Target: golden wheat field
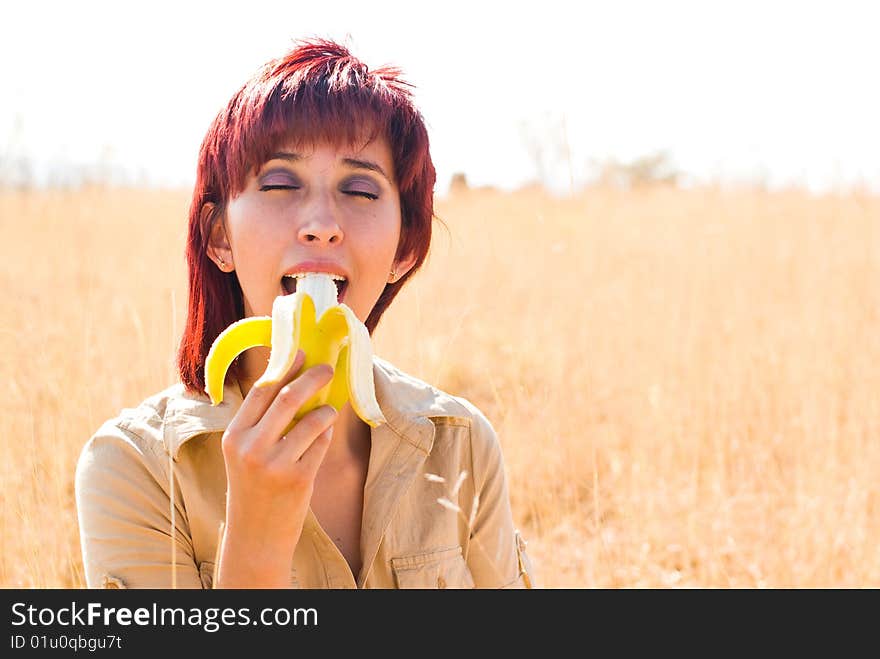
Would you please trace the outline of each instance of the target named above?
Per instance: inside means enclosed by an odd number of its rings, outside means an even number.
[[[494,424],[505,454],[514,513],[543,587],[880,587],[880,198],[864,193],[816,196],[800,191],[659,188],[628,191],[595,188],[563,200],[537,192],[462,191],[438,201],[434,243],[429,260],[385,315],[374,336],[376,352],[411,373],[478,404]],[[104,420],[173,382],[173,358],[185,311],[185,192],[87,189],[78,191],[0,193],[2,312],[2,372],[0,585],[4,587],[83,587],[72,475],[81,446]]]

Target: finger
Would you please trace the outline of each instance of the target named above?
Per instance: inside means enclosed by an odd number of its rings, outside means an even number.
[[[230,426],[243,430],[257,425],[281,389],[294,379],[305,362],[305,355],[303,350],[299,349],[287,374],[277,383],[258,387],[251,386]]]
[[[332,432],[337,416],[336,410],[327,404],[309,412],[276,444],[272,460],[276,460],[293,468],[298,462],[311,448],[328,430]]]
[[[333,370],[328,364],[318,364],[306,370],[292,381],[281,388],[255,428],[258,435],[265,443],[269,444],[278,441],[285,429],[303,405],[332,380]]]
[[[333,425],[324,431],[312,442],[301,456],[296,467],[302,470],[303,479],[310,482],[314,480],[319,469],[325,457],[332,440],[334,429]]]

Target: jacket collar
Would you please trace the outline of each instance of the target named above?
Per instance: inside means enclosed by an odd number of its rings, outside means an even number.
[[[448,416],[437,396],[437,391],[428,385],[407,375],[383,359],[374,356],[373,373],[377,401],[387,422],[372,430],[372,437],[399,436],[427,455],[433,446],[434,427],[430,420],[431,416]],[[163,438],[166,449],[176,461],[182,445],[192,438],[205,434],[225,431],[243,402],[243,398],[237,382],[233,381],[224,387],[223,403],[214,407],[206,395],[188,393],[180,383],[166,404],[163,425]]]
[[[362,566],[356,585],[363,587],[373,568],[380,545],[403,496],[408,490],[431,451],[435,435],[435,426],[430,417],[450,417],[452,409],[460,413],[461,405],[448,395],[415,378],[404,373],[386,361],[374,356],[373,369],[376,398],[387,422],[371,429],[371,449],[367,480],[364,487],[364,502],[361,533]],[[224,431],[242,404],[242,395],[236,382],[224,388],[224,402],[214,408],[206,396],[180,395],[172,396],[166,406],[164,436],[166,448],[176,460],[181,446],[191,438],[207,433]],[[316,518],[310,513],[309,524],[317,524]]]

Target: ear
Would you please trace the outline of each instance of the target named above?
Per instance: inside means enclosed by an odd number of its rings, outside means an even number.
[[[204,226],[210,222],[209,238],[206,250],[208,255],[221,271],[230,272],[234,270],[234,264],[231,246],[228,240],[223,219],[217,211],[216,205],[210,202],[203,205],[200,212],[200,223]]]
[[[392,266],[394,273],[393,279],[389,274],[389,283],[394,283],[398,281],[411,270],[415,264],[418,256],[413,252],[405,257],[394,262]]]

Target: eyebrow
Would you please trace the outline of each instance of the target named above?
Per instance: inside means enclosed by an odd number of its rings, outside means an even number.
[[[341,161],[348,166],[357,169],[362,169],[375,172],[382,175],[390,184],[391,180],[389,176],[380,165],[372,161],[352,158],[345,158]],[[278,159],[293,162],[302,161],[303,157],[301,154],[289,152],[277,152],[270,155],[270,160]]]

